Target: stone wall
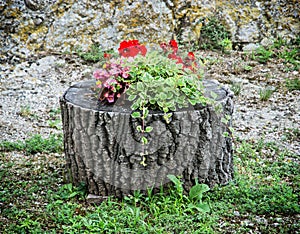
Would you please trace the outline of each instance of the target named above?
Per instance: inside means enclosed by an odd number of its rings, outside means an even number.
[[[212,16],[217,16],[222,24],[231,32],[232,40],[235,44],[256,43],[266,38],[281,36],[287,39],[295,38],[300,32],[299,12],[300,4],[298,0],[263,0],[259,1],[251,0],[215,0],[134,0],[101,0],[93,1],[87,0],[69,1],[57,0],[0,0],[0,62],[15,62],[37,51],[72,51],[78,44],[85,49],[94,43],[98,43],[105,48],[115,48],[121,40],[135,38],[144,43],[148,43],[168,40],[172,37],[176,37],[184,41],[194,41],[199,39],[200,33],[204,20]]]

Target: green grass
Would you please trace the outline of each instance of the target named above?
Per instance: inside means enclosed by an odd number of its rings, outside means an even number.
[[[300,90],[300,79],[298,78],[294,78],[296,79],[286,79],[286,86],[289,91],[298,90]]]
[[[58,153],[63,151],[63,149],[62,134],[55,135],[51,134],[48,138],[43,138],[41,135],[37,134],[29,138],[24,141],[15,141],[17,142],[4,141],[0,142],[0,152],[2,151],[6,152],[13,151],[22,151],[26,154],[32,154],[45,152],[46,153]]]
[[[274,41],[273,45],[266,47],[260,46],[256,51],[252,53],[251,57],[252,59],[264,64],[271,60],[273,58],[282,59],[286,65],[286,69],[284,70],[299,70],[300,66],[300,49],[299,40],[298,38],[295,40],[288,43],[284,40],[280,38]]]
[[[273,93],[274,93],[274,89],[273,89],[270,87],[265,87],[267,88],[263,88],[259,90],[259,96],[261,101],[265,101],[269,100]]]
[[[235,153],[235,180],[226,186],[216,186],[213,190],[199,193],[200,185],[190,194],[184,194],[179,180],[173,177],[174,186],[167,190],[154,194],[149,190],[147,197],[136,191],[133,195],[120,200],[110,198],[98,205],[90,205],[85,202],[86,192],[84,185],[76,187],[64,182],[64,162],[63,155],[59,153],[46,153],[42,150],[37,154],[25,154],[21,151],[6,152],[0,152],[0,225],[1,233],[297,233],[300,227],[299,220],[300,211],[299,200],[300,189],[299,156],[279,147],[276,143],[260,139],[256,142],[244,141],[237,142]],[[192,205],[207,204],[209,208],[204,210],[198,209]],[[25,142],[34,142],[32,137]],[[39,138],[38,142],[44,142]],[[17,152],[19,156],[13,155]]]

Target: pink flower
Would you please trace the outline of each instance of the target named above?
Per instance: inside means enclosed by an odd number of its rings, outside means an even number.
[[[110,75],[105,69],[99,69],[97,70],[93,73],[93,74],[96,79],[101,80],[102,80],[102,81],[107,79],[111,76]]]
[[[114,101],[114,94],[112,93],[106,92],[104,95],[104,96],[107,100],[109,103],[113,103]]]

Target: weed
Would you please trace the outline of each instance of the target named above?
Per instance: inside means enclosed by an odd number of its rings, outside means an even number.
[[[47,122],[50,128],[54,128],[60,130],[62,129],[61,120],[59,119],[55,119],[57,120],[48,120]]]
[[[207,49],[221,49],[223,50],[232,48],[232,44],[230,38],[230,34],[222,24],[219,19],[215,18],[217,17],[213,17],[211,18],[202,20],[203,25],[200,32],[199,44],[200,48]]]
[[[29,105],[25,105],[27,106],[21,106],[21,108],[19,112],[19,115],[23,117],[28,117],[33,115],[31,109]]]
[[[286,128],[288,129],[284,129],[284,131],[283,135],[285,138],[286,139],[292,141],[294,141],[299,140],[300,142],[300,129],[298,128]]]
[[[266,63],[273,57],[273,53],[272,50],[268,49],[266,49],[263,47],[259,47],[256,51],[252,53],[252,59],[255,60],[256,60],[261,63]]]
[[[242,89],[242,83],[238,82],[233,82],[231,85],[230,89],[234,92],[234,95],[238,96],[240,93]]]
[[[296,90],[300,90],[300,79],[298,78],[294,78],[296,79],[286,79],[285,83],[288,90],[291,91]]]
[[[88,51],[84,51],[80,48],[77,48],[76,50],[76,54],[84,60],[88,62],[104,62],[105,60],[104,55],[105,53],[98,44],[93,44]],[[107,53],[115,53],[111,50],[107,51],[106,52]]]
[[[226,38],[224,39],[218,43],[221,48],[222,51],[224,52],[228,52],[232,50],[232,41],[228,38]]]
[[[245,66],[243,67],[245,71],[251,71],[252,70],[252,66],[247,65],[243,65]]]
[[[260,99],[261,101],[265,101],[269,100],[274,91],[274,89],[270,87],[265,87],[267,88],[261,89],[260,88],[259,93]]]
[[[77,49],[76,52],[80,57],[86,61],[93,62],[97,62],[103,58],[104,54],[104,53],[98,44],[93,44],[90,49],[86,52],[82,51],[82,49],[80,48]]]
[[[4,141],[0,142],[0,151],[7,151],[5,152],[14,151],[23,151],[27,154],[43,153],[51,153],[62,152],[63,148],[62,138],[62,134],[56,135],[51,135],[47,138],[43,139],[41,135],[37,134],[28,139],[25,140],[25,142],[20,141],[14,142]]]
[[[278,38],[278,39],[274,41],[273,45],[265,48],[261,46],[254,52],[252,54],[251,59],[256,60],[261,63],[266,63],[272,58],[279,58],[284,60],[284,61],[287,65],[286,70],[299,70],[300,66],[300,57],[299,42],[297,45],[297,38],[296,40],[289,43],[283,39],[282,38]]]

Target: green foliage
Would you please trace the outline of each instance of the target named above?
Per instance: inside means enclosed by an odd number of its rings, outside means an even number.
[[[232,49],[232,41],[230,39],[226,38],[224,39],[223,40],[219,42],[219,46],[220,46],[222,51],[225,52],[231,51]]]
[[[261,63],[266,63],[272,58],[274,54],[272,50],[268,49],[265,48],[261,46],[262,47],[259,47],[256,51],[252,53],[252,59],[255,60],[256,60]]]
[[[274,91],[274,89],[270,87],[265,87],[267,88],[260,89],[259,92],[260,99],[261,101],[265,101],[269,100]]]
[[[299,197],[300,182],[298,156],[280,147],[275,143],[261,139],[255,142],[248,141],[238,142],[235,154],[235,181],[225,186],[217,186],[211,190],[205,185],[196,183],[190,191],[185,191],[179,177],[169,176],[173,183],[168,190],[162,189],[155,194],[150,188],[145,195],[138,191],[120,201],[110,197],[98,205],[88,205],[84,200],[86,193],[84,184],[77,187],[70,184],[63,184],[62,172],[64,163],[61,156],[49,155],[33,155],[20,157],[12,156],[8,153],[0,153],[0,202],[1,206],[0,223],[2,233],[165,233],[248,233],[254,230],[263,233],[296,233],[299,229],[298,215],[300,214]],[[251,222],[252,226],[246,226],[247,222]],[[261,222],[262,217],[266,222]]]
[[[94,45],[91,45],[90,49],[86,51],[83,51],[80,47],[76,49],[76,54],[84,60],[88,62],[92,62],[94,63],[98,62],[100,63],[105,61],[104,55],[105,53],[102,49],[100,45],[96,44],[92,44]],[[107,52],[109,53],[113,53],[113,51],[111,50]]]
[[[234,95],[238,96],[240,93],[242,89],[242,84],[239,82],[233,82],[231,85],[230,89],[233,91]]]
[[[205,105],[209,100],[202,95],[203,89],[202,82],[199,78],[200,74],[195,73],[188,69],[183,69],[182,64],[176,64],[175,60],[170,59],[158,52],[150,52],[145,56],[138,56],[131,62],[127,62],[125,65],[131,67],[127,81],[130,85],[126,93],[128,95],[128,99],[132,102],[131,109],[133,110],[132,117],[141,119],[142,123],[137,130],[142,133],[142,143],[147,145],[148,141],[144,133],[148,133],[152,131],[152,126],[146,126],[146,120],[150,110],[159,110],[164,112],[164,118],[167,123],[170,121],[171,115],[170,111],[175,111],[179,108],[184,108],[190,105],[202,104]]]
[[[298,90],[300,90],[300,79],[298,78],[294,78],[296,79],[286,79],[285,82],[286,86],[289,91]]]
[[[267,63],[270,59],[274,58],[278,58],[282,59],[285,63],[292,66],[291,70],[299,70],[300,66],[300,49],[299,44],[297,40],[290,42],[292,43],[287,43],[284,39],[280,38],[279,38],[275,40],[274,41],[273,45],[266,47],[260,46],[256,51],[252,53],[252,59],[255,60],[259,61],[261,63]],[[287,69],[291,69],[289,68],[287,67]]]
[[[137,56],[134,61],[130,63],[131,70],[130,71],[130,81],[131,85],[126,93],[129,95],[129,100],[133,101],[132,108],[134,110],[143,110],[143,108],[154,110],[160,110],[166,113],[170,111],[174,111],[178,108],[188,107],[189,104],[194,105],[198,103],[204,104],[208,101],[203,97],[202,90],[202,83],[198,76],[200,74],[196,74],[188,69],[183,70],[181,65],[157,52],[150,52],[145,56]]]
[[[49,138],[42,138],[42,136],[38,134],[36,134],[30,138],[25,140],[25,142],[19,141],[15,142],[5,141],[0,142],[0,151],[23,151],[27,154],[44,153],[51,153],[62,152],[63,148],[62,135],[50,135]]]
[[[203,27],[202,25],[200,33],[199,44],[200,48],[207,49],[213,49],[230,50],[232,47],[232,43],[230,39],[230,34],[228,30],[224,27],[218,18],[214,17],[211,18],[202,20]]]

